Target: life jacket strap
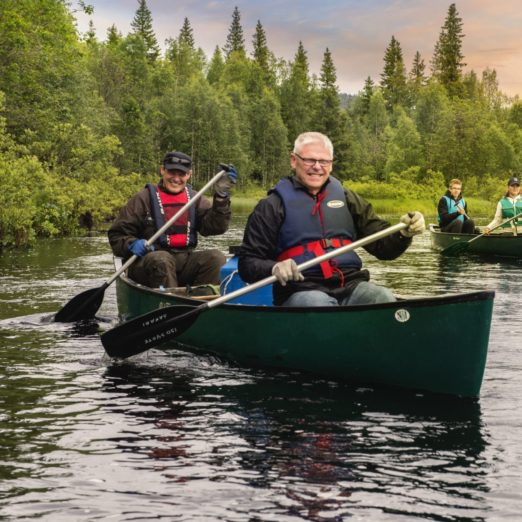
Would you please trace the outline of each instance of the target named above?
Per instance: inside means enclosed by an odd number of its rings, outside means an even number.
[[[310,242],[304,245],[298,245],[290,248],[280,253],[276,260],[281,261],[291,258],[295,258],[302,255],[307,251],[313,253],[316,258],[326,253],[326,249],[331,250],[352,243],[352,240],[332,238],[334,239],[323,239]],[[342,271],[335,266],[335,262],[332,260],[327,260],[319,264],[325,279],[330,279],[333,275],[334,272],[341,273],[342,276]],[[340,279],[344,280],[344,276]]]

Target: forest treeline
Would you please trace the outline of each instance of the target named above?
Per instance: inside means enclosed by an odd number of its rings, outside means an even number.
[[[164,151],[178,149],[193,156],[196,187],[211,177],[220,162],[234,163],[240,174],[239,190],[268,186],[288,172],[288,153],[297,134],[311,129],[329,134],[335,146],[335,175],[345,182],[352,182],[395,197],[432,194],[436,202],[448,180],[456,176],[464,181],[466,194],[495,199],[508,176],[522,171],[522,103],[500,92],[495,70],[485,70],[480,77],[473,71],[467,71],[463,51],[463,23],[454,3],[449,6],[431,57],[416,53],[412,64],[405,64],[400,43],[393,35],[384,51],[381,77],[361,79],[361,91],[352,97],[339,92],[336,68],[329,48],[325,48],[320,71],[311,72],[306,47],[299,41],[292,61],[274,56],[260,20],[247,46],[238,7],[233,10],[228,32],[210,57],[199,48],[189,19],[179,20],[179,34],[171,36],[162,52],[153,29],[153,18],[145,0],[138,0],[129,35],[124,35],[113,25],[102,42],[97,38],[92,21],[86,34],[79,34],[74,17],[79,9],[92,14],[92,7],[81,1],[74,4],[65,0],[1,0],[0,9],[0,246],[23,245],[38,237],[72,234],[81,226],[94,227],[112,218],[124,201],[155,174]]]

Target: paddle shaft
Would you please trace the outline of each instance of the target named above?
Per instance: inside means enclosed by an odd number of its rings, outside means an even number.
[[[350,251],[378,240],[408,227],[406,223],[399,223],[349,244],[335,249],[320,256],[309,260],[297,266],[298,271],[301,272],[311,267]],[[272,275],[266,278],[244,287],[206,303],[207,308],[213,308],[229,301],[235,298],[256,290],[262,287],[273,283],[277,281],[276,277]]]
[[[488,231],[488,234],[492,231],[520,217],[522,217],[522,213],[520,213],[506,220],[492,228]],[[467,242],[468,244],[476,240],[485,235],[488,235],[485,233],[483,233],[471,239]]]
[[[149,238],[146,242],[147,247],[151,246],[175,221],[191,208],[214,183],[227,171],[221,170],[199,191],[173,216],[161,227],[157,230],[155,234]],[[105,288],[108,286],[122,274],[139,257],[133,254],[104,284]]]

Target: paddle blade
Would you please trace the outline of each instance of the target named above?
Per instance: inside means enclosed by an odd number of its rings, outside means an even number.
[[[441,253],[445,255],[452,256],[456,256],[468,250],[469,246],[469,242],[468,241],[464,241],[462,242],[457,242],[444,249]]]
[[[72,322],[82,320],[90,319],[94,318],[96,313],[99,309],[103,301],[104,293],[106,286],[105,283],[103,286],[85,291],[77,295],[73,298],[56,313],[54,317],[54,322]]]
[[[126,322],[102,334],[101,340],[106,352],[110,357],[121,358],[126,358],[143,352],[180,335],[194,323],[201,312],[208,308],[207,302],[197,307],[182,305],[176,305],[158,309]]]

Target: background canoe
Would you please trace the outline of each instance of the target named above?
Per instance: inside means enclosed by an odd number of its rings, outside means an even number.
[[[210,353],[247,366],[273,367],[304,371],[331,379],[370,384],[385,385],[473,397],[479,394],[486,362],[494,292],[475,292],[467,294],[414,299],[380,305],[354,307],[292,308],[224,304],[201,314],[193,325],[177,338],[178,343],[163,345],[195,352]],[[201,301],[177,295],[171,295],[139,285],[122,276],[117,282],[117,299],[121,319],[127,320],[164,306],[176,304],[197,305]]]
[[[466,251],[470,253],[491,256],[522,258],[522,235],[515,236],[511,233],[506,233],[502,234],[493,234],[484,236],[469,244],[469,248]],[[429,225],[431,244],[434,249],[444,250],[459,242],[466,242],[477,236],[473,234],[461,234],[441,232],[438,226],[431,224]]]

